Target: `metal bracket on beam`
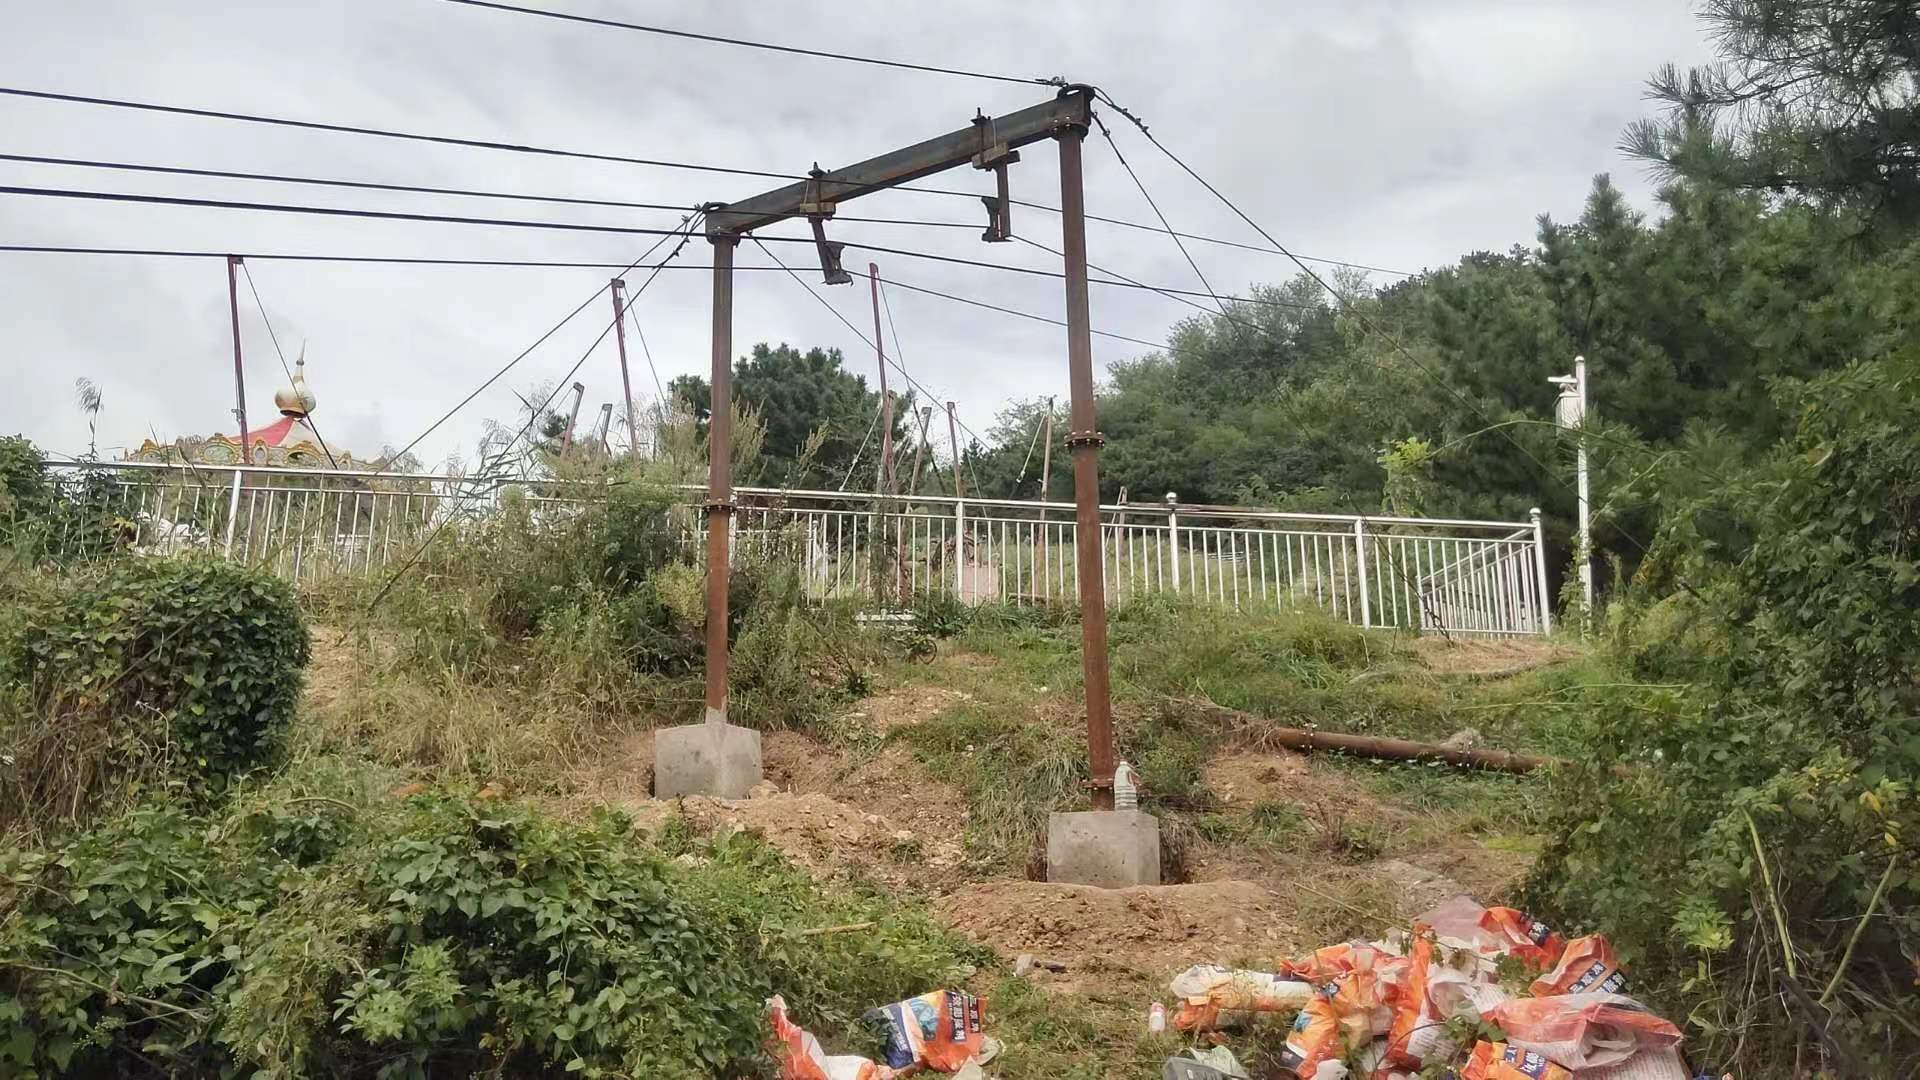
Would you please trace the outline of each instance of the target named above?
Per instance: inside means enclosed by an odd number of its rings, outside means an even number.
[[[1082,446],[1103,447],[1106,440],[1100,432],[1078,432],[1070,433],[1064,442],[1070,448]]]
[[[981,238],[987,242],[1008,242],[1013,238],[1010,213],[1011,204],[1007,166],[1020,161],[1020,153],[998,138],[993,118],[980,113],[972,121],[981,138],[981,151],[972,156],[972,166],[977,169],[994,171],[996,179],[997,195],[981,197],[988,216],[988,225]]]
[[[736,504],[728,501],[715,501],[702,504],[703,514],[716,515],[729,516],[736,512]]]
[[[821,199],[818,180],[826,174],[816,164],[809,174],[806,193],[800,205],[800,210],[808,219],[814,239],[825,285],[849,284],[853,280],[842,264],[843,243],[829,241],[825,236],[824,223],[833,217],[836,208],[833,202]]]
[[[1092,90],[1070,86],[1054,99],[992,119],[992,141],[983,141],[981,129],[973,125],[769,191],[757,196],[709,209],[705,218],[708,235],[741,235],[777,222],[806,215],[801,204],[827,201],[837,204],[972,162],[975,156],[1003,144],[1011,151],[1044,139],[1054,139],[1062,128],[1084,126],[1091,122]]]

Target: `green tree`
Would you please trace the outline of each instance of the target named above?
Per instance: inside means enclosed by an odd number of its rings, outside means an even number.
[[[877,480],[879,393],[869,390],[866,378],[846,371],[841,350],[813,347],[804,352],[784,343],[773,347],[762,342],[736,364],[731,383],[735,407],[754,413],[766,429],[760,456],[760,481],[777,486],[837,489],[853,470],[850,490],[871,490]],[[711,389],[705,377],[684,374],[669,383],[669,396],[691,410],[703,427],[709,413]],[[907,417],[911,415],[912,395],[895,395],[895,446],[907,446]]]
[[[1851,208],[1902,229],[1920,222],[1920,9],[1907,0],[1707,0],[1700,9],[1720,52],[1720,62],[1683,71],[1670,64],[1650,80],[1651,95],[1667,104],[1666,116],[1633,124],[1623,136],[1623,149],[1653,163],[1667,174],[1740,190],[1797,196],[1830,206]]]

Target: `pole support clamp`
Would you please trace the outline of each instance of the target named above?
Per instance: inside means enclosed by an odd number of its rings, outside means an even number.
[[[1065,444],[1070,448],[1077,448],[1083,446],[1090,446],[1097,449],[1105,445],[1106,440],[1103,434],[1097,431],[1090,432],[1073,432],[1066,437]]]

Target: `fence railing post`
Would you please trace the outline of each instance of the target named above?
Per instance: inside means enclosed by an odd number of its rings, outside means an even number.
[[[954,574],[953,578],[955,598],[964,602],[964,579],[966,560],[966,551],[965,500],[957,497],[955,503]]]
[[[1177,595],[1181,588],[1181,568],[1180,561],[1179,528],[1177,513],[1177,493],[1170,491],[1164,496],[1167,505],[1169,558],[1172,568],[1172,581],[1173,591]]]
[[[1542,515],[1540,508],[1536,507],[1529,510],[1534,538],[1534,554],[1539,596],[1541,629],[1543,634],[1550,634],[1552,629],[1551,604],[1548,588],[1548,584]]]
[[[1368,549],[1364,518],[1356,518],[1354,528],[1359,581],[1361,624],[1363,628],[1371,628],[1371,602],[1369,592]]]
[[[236,467],[233,472],[229,505],[229,516],[225,533],[223,549],[223,556],[230,558],[238,518],[242,473],[240,469]]]

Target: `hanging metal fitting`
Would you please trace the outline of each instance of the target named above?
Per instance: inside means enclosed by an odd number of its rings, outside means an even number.
[[[823,223],[833,217],[836,208],[833,202],[822,199],[819,187],[819,179],[825,172],[816,164],[810,172],[806,191],[800,209],[806,214],[811,228],[825,285],[851,284],[852,278],[842,265],[842,253],[846,244],[827,240]]]
[[[1065,442],[1070,449],[1082,446],[1090,446],[1097,448],[1103,446],[1106,440],[1100,432],[1075,432],[1068,435]]]
[[[998,139],[993,118],[979,113],[972,121],[980,136],[981,150],[972,157],[972,164],[977,169],[995,172],[997,195],[981,197],[988,216],[988,225],[981,238],[988,242],[1007,242],[1013,239],[1010,214],[1011,204],[1007,166],[1020,160],[1019,152]]]

